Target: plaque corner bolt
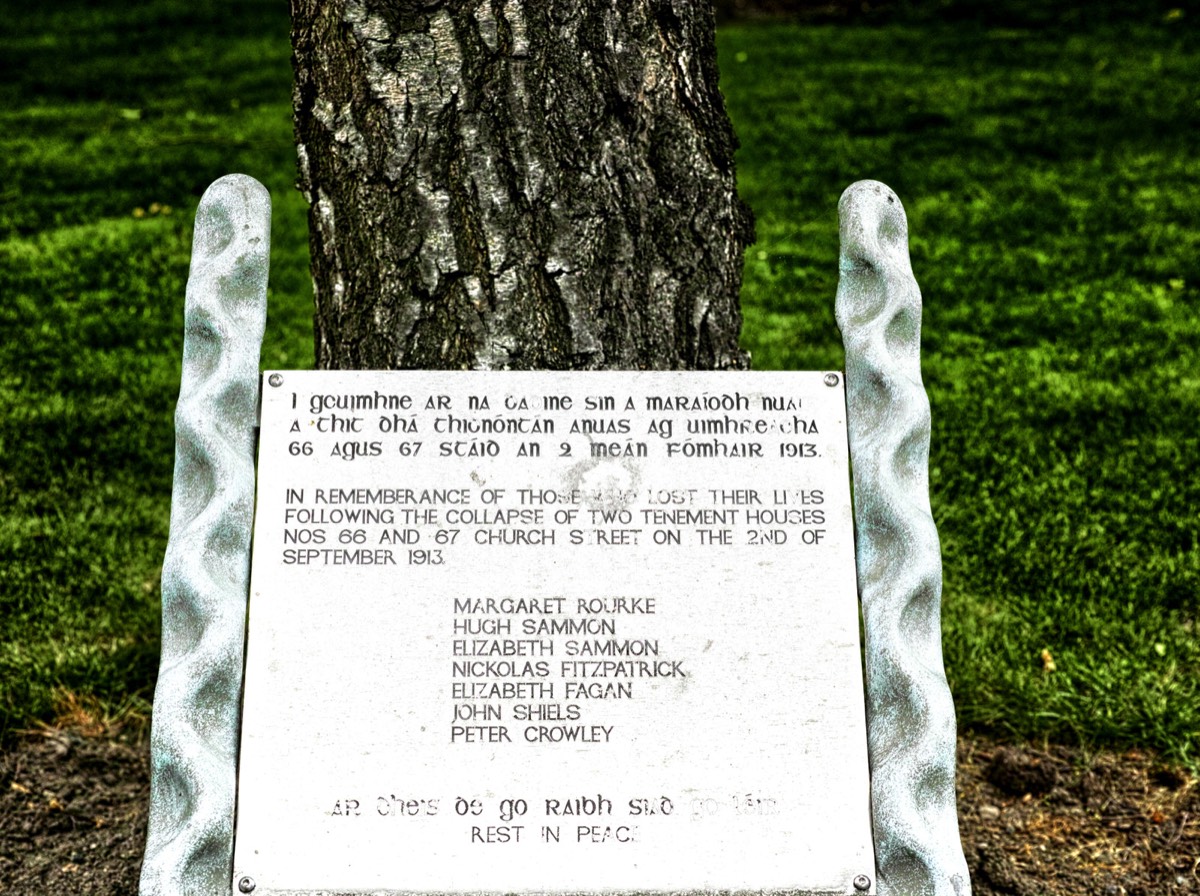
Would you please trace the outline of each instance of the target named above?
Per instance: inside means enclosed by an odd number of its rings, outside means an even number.
[[[248,876],[243,876],[238,881],[238,891],[241,893],[251,893],[255,890],[256,886],[254,879]]]
[[[858,875],[853,880],[853,886],[856,891],[861,892],[865,892],[869,890],[872,884],[871,879],[865,875]]]
[[[282,375],[278,373],[271,373],[268,378],[268,383],[274,387],[278,387],[282,385],[284,380]]]
[[[840,378],[838,374],[834,372],[831,372],[824,375],[824,384],[830,387],[834,387],[839,384]]]

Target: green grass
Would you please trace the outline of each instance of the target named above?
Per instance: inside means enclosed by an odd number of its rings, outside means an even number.
[[[757,213],[759,242],[748,252],[744,296],[747,344],[760,368],[815,368],[840,365],[842,356],[831,311],[837,276],[836,202],[841,188],[858,178],[876,178],[895,188],[908,208],[913,264],[925,301],[923,370],[934,416],[931,455],[932,501],[944,548],[944,652],[961,724],[1027,737],[1152,746],[1195,764],[1200,746],[1200,579],[1198,449],[1200,314],[1200,161],[1194,146],[1200,119],[1200,52],[1181,32],[1165,26],[1071,33],[922,29],[741,28],[722,34],[723,86],[742,144],[738,167],[744,196]],[[1054,671],[1043,669],[1043,648],[1054,658]]]
[[[290,70],[287,14],[262,3],[242,9],[237,18],[196,12],[193,4],[160,2],[97,10],[82,2],[23,12],[0,37],[6,73],[0,89],[0,457],[0,734],[53,714],[66,693],[96,695],[112,713],[146,713],[158,656],[159,573],[167,531],[173,457],[173,413],[182,344],[182,301],[190,253],[192,213],[205,186],[224,173],[244,170],[268,186],[274,203],[270,319],[263,361],[275,367],[312,367],[312,334],[304,201],[295,190],[290,117]]]
[[[986,31],[978,28],[739,26],[721,32],[722,83],[739,136],[742,193],[757,214],[759,242],[746,253],[745,342],[760,369],[819,369],[842,364],[832,307],[837,275],[836,201],[846,184],[868,176],[889,182],[909,209],[913,262],[925,299],[924,372],[933,407],[932,498],[945,552],[945,660],[963,725],[1025,737],[1153,747],[1195,764],[1200,747],[1200,548],[1197,543],[1200,307],[1200,161],[1194,149],[1199,117],[1200,49],[1177,22],[1075,32]],[[226,20],[172,0],[107,9],[78,2],[11,14],[0,44],[0,334],[0,733],[52,716],[64,692],[97,696],[111,712],[147,712],[157,662],[158,576],[167,530],[182,321],[192,214],[203,187],[224,173],[242,170],[265,183],[274,201],[271,289],[264,367],[311,367],[311,304],[303,201],[295,191],[286,13],[276,4],[243,4]]]

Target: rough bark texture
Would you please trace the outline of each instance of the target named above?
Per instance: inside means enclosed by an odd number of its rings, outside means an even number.
[[[296,122],[301,186],[310,203],[310,235],[316,296],[316,360],[320,368],[430,368],[535,369],[741,368],[749,361],[738,345],[742,253],[753,237],[752,217],[736,195],[733,133],[718,90],[711,1],[696,0],[292,0]]]

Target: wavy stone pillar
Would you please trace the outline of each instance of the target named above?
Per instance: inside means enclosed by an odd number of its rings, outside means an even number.
[[[959,837],[955,792],[956,739],[954,709],[943,667],[940,614],[942,576],[939,540],[929,504],[928,475],[930,411],[920,372],[921,296],[909,262],[906,217],[897,196],[881,182],[862,181],[849,186],[839,201],[841,252],[836,314],[845,345],[849,436],[854,488],[859,587],[864,616],[871,793],[879,896],[965,896],[971,888]]]
[[[269,194],[257,181],[241,174],[217,180],[205,193],[197,210],[191,266],[187,288],[181,389],[176,414],[176,453],[169,540],[162,572],[162,657],[153,710],[151,799],[148,837],[139,890],[141,896],[215,896],[230,893],[239,715],[255,481],[254,451],[259,382],[259,359],[266,312],[270,209]]]

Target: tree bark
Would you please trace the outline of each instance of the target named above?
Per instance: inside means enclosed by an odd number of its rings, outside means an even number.
[[[310,202],[310,239],[316,302],[315,335],[319,368],[636,369],[745,368],[749,358],[739,347],[742,253],[753,237],[752,216],[736,195],[733,135],[717,85],[713,14],[708,0],[292,0],[295,83],[294,105],[301,189]]]

